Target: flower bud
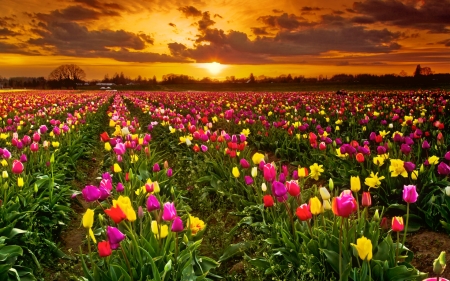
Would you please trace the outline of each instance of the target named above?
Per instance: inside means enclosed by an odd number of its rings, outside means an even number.
[[[445,251],[442,251],[439,256],[439,257],[434,260],[433,265],[433,272],[439,276],[440,275],[443,273],[446,267],[446,255]]]
[[[330,191],[333,191],[334,187],[334,182],[331,177],[329,180],[329,187]]]

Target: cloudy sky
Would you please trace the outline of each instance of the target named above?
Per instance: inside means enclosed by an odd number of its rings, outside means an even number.
[[[328,76],[339,73],[369,73],[374,74],[399,73],[403,70],[411,76],[417,64],[430,67],[437,73],[450,73],[450,0],[317,0],[313,1],[299,0],[145,0],[59,0],[2,0],[2,12],[0,16],[0,76],[6,77],[21,76],[46,76],[60,64],[74,63],[85,69],[88,79],[96,79],[122,71],[128,76],[160,77],[168,73],[187,74],[199,78],[208,76],[222,79],[226,76],[247,77],[251,72],[255,75],[277,76],[282,74],[303,75],[307,77]],[[219,62],[223,68],[210,69],[210,62]]]

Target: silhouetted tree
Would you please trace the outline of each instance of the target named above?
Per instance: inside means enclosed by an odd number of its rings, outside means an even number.
[[[253,73],[251,73],[248,81],[250,83],[255,83],[255,81],[256,81],[254,76]]]
[[[72,64],[62,65],[57,68],[50,73],[49,78],[49,84],[53,87],[59,88],[63,87],[70,88],[76,88],[76,84],[81,82],[85,79],[86,75],[84,71],[79,66]]]
[[[414,77],[420,77],[421,75],[421,68],[420,63],[419,66],[418,64],[414,73]]]

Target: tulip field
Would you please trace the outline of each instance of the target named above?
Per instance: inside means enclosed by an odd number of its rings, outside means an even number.
[[[420,229],[450,234],[450,189],[449,92],[434,90],[430,91],[353,92],[343,95],[327,92],[250,93],[246,92],[133,92],[29,91],[0,94],[0,280],[103,280],[107,281],[168,280],[425,280],[429,277],[447,277],[445,248],[440,249],[428,273],[415,267],[415,254],[410,247],[409,238]],[[61,236],[79,215],[76,227],[84,236],[73,253],[66,251]],[[55,263],[70,263],[75,267],[62,273],[53,267]],[[77,213],[74,206],[84,209]]]

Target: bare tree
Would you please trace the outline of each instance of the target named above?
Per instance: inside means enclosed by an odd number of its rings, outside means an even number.
[[[85,79],[86,75],[84,71],[78,66],[74,64],[69,64],[67,65],[62,65],[57,68],[50,73],[49,78],[51,85],[58,87],[76,88],[76,84],[81,82]]]

